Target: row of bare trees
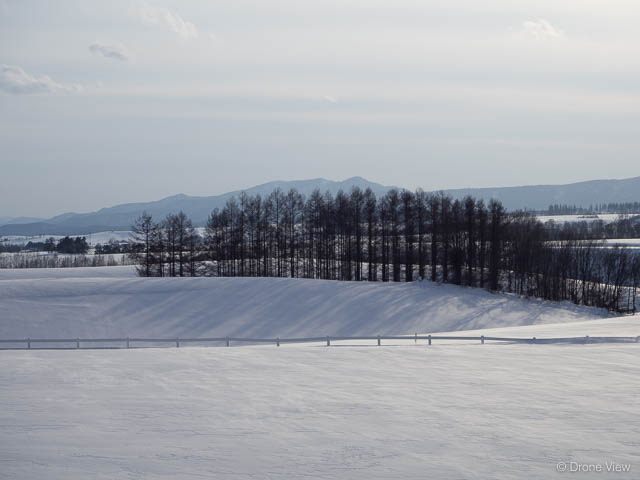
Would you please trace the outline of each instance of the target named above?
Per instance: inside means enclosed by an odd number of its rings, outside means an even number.
[[[594,214],[610,213],[619,214],[640,214],[640,202],[625,202],[617,203],[611,202],[609,203],[600,203],[592,204],[588,207],[574,205],[560,204],[556,204],[550,205],[545,213],[549,215]]]
[[[640,214],[638,215],[620,215],[615,220],[606,222],[600,219],[569,222],[555,222],[552,220],[545,222],[545,227],[548,231],[551,239],[562,240],[592,239],[623,238],[627,239],[632,238],[640,238]]]
[[[133,247],[129,257],[136,261],[139,275],[147,277],[156,276],[162,277],[166,276],[170,277],[197,276],[203,273],[202,262],[203,257],[202,242],[191,221],[183,212],[176,214],[169,215],[159,223],[155,223],[150,215],[145,212],[137,220],[132,229],[132,237]]]
[[[410,281],[425,278],[446,283],[479,287],[554,300],[565,300],[617,310],[634,309],[640,269],[640,259],[625,249],[606,249],[596,242],[550,241],[547,228],[533,216],[524,212],[508,213],[498,201],[488,203],[470,197],[457,201],[444,194],[428,194],[422,191],[392,190],[378,198],[372,191],[355,188],[349,192],[325,193],[316,190],[306,199],[294,189],[285,193],[278,189],[265,197],[242,194],[212,212],[202,235],[198,235],[184,212],[169,216],[157,225],[149,215],[142,215],[134,227],[136,247],[133,255],[143,276],[194,276],[199,275],[234,276],[297,277],[354,281]]]
[[[14,253],[10,255],[0,255],[0,269],[53,268],[95,267],[128,265],[131,264],[130,260],[124,256],[119,257],[111,255],[60,254],[42,254],[38,252],[27,252],[23,253]]]
[[[416,192],[392,190],[379,199],[371,191],[355,188],[350,193],[340,192],[335,196],[315,191],[307,200],[294,190],[285,193],[277,189],[267,197],[240,195],[239,199],[230,199],[223,209],[213,211],[207,224],[204,245],[208,259],[213,262],[213,273],[219,276],[282,276],[361,281],[412,281],[417,277],[460,284],[485,286],[488,281],[492,289],[498,289],[500,265],[499,241],[491,242],[491,238],[501,234],[506,214],[499,202],[491,202],[488,207],[470,197],[461,202],[444,195],[429,195],[421,191]]]

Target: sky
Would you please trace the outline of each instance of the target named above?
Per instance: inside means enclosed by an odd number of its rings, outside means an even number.
[[[640,3],[635,0],[484,0],[232,0],[123,0],[97,1],[75,0],[0,0],[0,216],[50,216],[68,211],[85,212],[125,202],[156,200],[173,194],[214,195],[271,181],[322,177],[339,181],[357,175],[378,183],[430,190],[449,188],[567,183],[598,178],[626,178],[640,175],[640,28]]]

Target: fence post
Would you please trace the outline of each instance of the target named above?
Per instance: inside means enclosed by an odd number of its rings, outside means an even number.
[[[178,339],[176,339],[176,348],[179,348],[180,346],[180,340]]]
[[[276,344],[278,348],[280,345],[280,339],[279,336],[276,340]]]
[[[128,336],[126,339],[126,348],[129,349],[130,347],[130,339]]]
[[[432,343],[432,337],[430,333],[428,336],[428,345],[431,345]]]
[[[485,340],[484,335],[482,335],[481,338],[481,344],[484,344]]]
[[[330,346],[330,338],[328,335],[326,338],[326,346]]]
[[[79,338],[76,338],[76,349],[79,349],[80,347],[80,342]]]
[[[230,345],[230,337],[227,336],[226,339],[226,346],[229,347]]]
[[[377,337],[377,345],[380,346],[381,344],[381,338],[379,334]]]
[[[30,349],[31,349],[31,342],[30,338],[27,338],[27,348]]]

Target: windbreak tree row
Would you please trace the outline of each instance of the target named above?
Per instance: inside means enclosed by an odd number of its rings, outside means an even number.
[[[576,214],[580,215],[599,214],[613,213],[616,214],[640,214],[640,202],[624,202],[622,203],[608,203],[592,204],[587,207],[581,206],[562,204],[554,204],[549,206],[547,211],[543,212],[549,215],[563,215]]]
[[[39,242],[29,241],[25,245],[5,243],[0,243],[0,253],[38,252],[44,251],[50,253],[75,254],[83,255],[88,253],[89,249],[89,245],[86,240],[86,237],[78,237],[72,238],[67,236],[57,241],[51,236],[44,241]]]
[[[574,240],[617,239],[623,239],[640,238],[640,214],[638,215],[620,215],[615,220],[606,222],[601,219],[587,220],[571,222],[555,222],[552,220],[545,222],[545,228],[549,234],[549,238],[555,240]]]
[[[625,249],[606,249],[599,242],[553,241],[542,223],[526,212],[507,213],[499,201],[484,202],[471,197],[455,200],[445,194],[428,194],[422,191],[392,190],[378,198],[372,191],[355,188],[348,193],[341,191],[334,195],[316,190],[307,199],[295,190],[284,193],[278,188],[266,197],[242,194],[212,212],[201,236],[182,212],[156,224],[150,215],[143,214],[133,227],[135,246],[133,254],[141,276],[239,276],[294,277],[354,281],[408,282],[423,279],[556,300],[569,300],[579,304],[594,305],[618,311],[635,309],[635,292],[640,281],[640,259]]]
[[[125,256],[118,258],[111,255],[98,254],[94,255],[77,254],[67,255],[42,255],[37,252],[28,252],[26,253],[15,253],[11,255],[0,255],[0,269],[21,269],[44,268],[64,268],[87,267],[110,267],[130,264],[130,260]]]

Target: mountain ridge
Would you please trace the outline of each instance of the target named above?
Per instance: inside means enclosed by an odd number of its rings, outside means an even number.
[[[93,212],[81,213],[67,212],[53,217],[32,222],[21,221],[3,224],[0,218],[0,235],[76,235],[113,230],[128,230],[133,221],[145,210],[155,218],[162,218],[168,214],[183,211],[199,226],[204,224],[213,208],[222,208],[228,199],[241,193],[267,195],[277,188],[287,191],[293,187],[307,197],[313,190],[328,191],[334,194],[341,190],[347,191],[356,186],[362,189],[371,188],[376,195],[383,195],[394,187],[371,182],[360,176],[354,176],[341,181],[336,181],[320,178],[286,181],[278,180],[213,196],[192,196],[181,193],[149,202],[134,202],[105,207]],[[614,203],[640,201],[640,176],[623,179],[599,179],[559,185],[548,184],[502,187],[463,188],[438,190],[457,198],[462,198],[467,195],[484,199],[486,203],[492,198],[500,200],[508,210],[530,209],[543,210],[553,203],[586,206],[596,203]]]
[[[0,225],[0,235],[39,235],[43,234],[60,235],[77,235],[93,233],[99,231],[128,230],[133,222],[142,212],[146,211],[156,218],[162,218],[170,213],[177,213],[182,210],[190,217],[196,226],[204,225],[213,208],[222,208],[228,199],[244,192],[250,195],[267,195],[277,188],[287,191],[293,187],[304,195],[309,195],[314,190],[329,191],[334,194],[341,190],[349,190],[353,187],[370,188],[377,195],[381,195],[393,187],[384,186],[360,177],[351,177],[342,181],[335,181],[321,178],[285,181],[280,180],[268,182],[244,189],[236,190],[213,196],[193,196],[179,194],[148,202],[136,202],[120,204],[85,213],[64,213],[42,221],[24,224],[10,224]]]

